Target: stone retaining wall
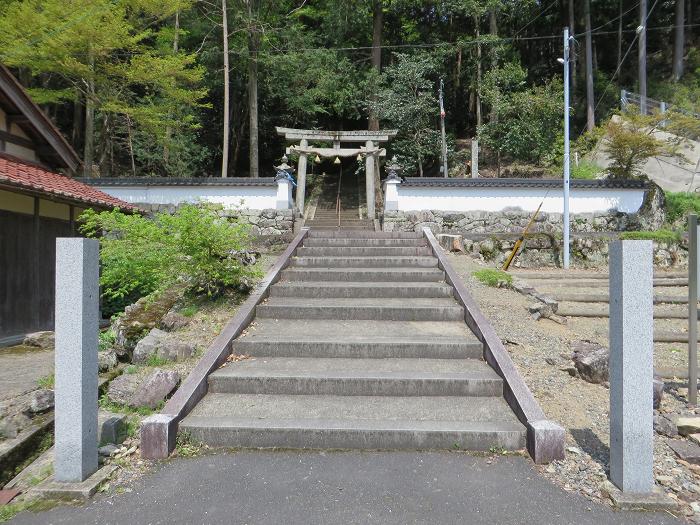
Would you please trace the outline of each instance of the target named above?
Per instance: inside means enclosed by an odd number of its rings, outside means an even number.
[[[220,216],[231,217],[238,217],[242,221],[251,225],[251,233],[256,236],[285,236],[293,234],[296,217],[292,209],[283,210],[271,209],[258,210],[252,209],[231,209],[222,207],[219,212]],[[174,213],[178,206],[171,204],[138,204],[139,208],[148,213],[158,213],[163,212],[170,213]]]

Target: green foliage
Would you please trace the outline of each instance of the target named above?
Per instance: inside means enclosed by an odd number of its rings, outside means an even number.
[[[668,223],[673,224],[677,221],[686,218],[689,213],[700,214],[700,198],[696,193],[674,192],[665,192],[666,204],[666,214]]]
[[[53,389],[55,386],[55,373],[50,374],[42,377],[37,380],[38,387],[46,389]]]
[[[116,333],[110,328],[99,333],[98,346],[98,351],[104,351],[109,349],[113,347],[116,341]]]
[[[162,357],[156,354],[151,354],[146,361],[145,365],[152,367],[158,367],[163,366],[171,362],[167,359]]]
[[[99,398],[98,403],[99,407],[109,412],[122,413],[130,415],[147,416],[151,415],[161,409],[163,404],[162,402],[155,410],[147,407],[141,407],[135,408],[110,401],[106,394],[104,394]]]
[[[437,102],[434,78],[438,68],[438,62],[435,56],[427,53],[419,53],[412,55],[394,53],[395,62],[384,70],[379,80],[375,96],[368,100],[367,105],[378,118],[389,126],[398,128],[399,133],[392,143],[392,149],[397,155],[404,171],[405,176],[416,170],[423,176],[423,166],[427,159],[435,158],[439,153],[439,135],[435,126],[435,121]]]
[[[184,205],[173,214],[161,213],[150,219],[137,214],[124,214],[117,210],[98,213],[89,209],[80,216],[81,232],[89,237],[98,237],[100,241],[102,269],[100,281],[104,297],[110,300],[145,296],[157,290],[161,290],[179,282],[184,283],[192,293],[210,296],[218,295],[257,274],[256,270],[241,263],[235,254],[247,247],[249,226],[234,219],[221,218],[213,206]]]
[[[205,447],[202,443],[197,441],[192,438],[191,434],[185,431],[186,432],[178,432],[176,438],[176,452],[179,457],[196,457],[202,453]]]
[[[198,311],[199,310],[197,306],[195,305],[189,305],[182,308],[179,312],[180,314],[186,317],[191,317],[195,315]]]
[[[659,156],[682,158],[678,148],[681,139],[676,136],[661,138],[655,134],[665,123],[674,121],[674,115],[656,112],[650,115],[642,115],[637,108],[629,107],[627,110],[610,119],[606,127],[606,137],[603,144],[603,149],[612,160],[609,170],[611,176],[615,178],[634,178],[641,175],[641,169],[648,159]]]
[[[589,180],[596,179],[603,169],[591,162],[583,160],[585,161],[580,161],[578,166],[572,163],[570,167],[570,175],[572,179],[582,179]]]
[[[497,287],[510,286],[512,283],[512,276],[504,271],[489,268],[474,271],[472,274],[475,278],[484,284],[493,287]]]
[[[525,72],[519,65],[510,63],[499,68],[493,69],[486,74],[483,90],[484,100],[492,106],[494,118],[479,128],[479,136],[485,145],[516,160],[544,164],[551,164],[559,158],[563,149],[563,126],[562,122],[563,104],[563,88],[559,80],[551,80],[540,86],[526,87]]]
[[[28,499],[15,503],[11,503],[0,506],[0,523],[7,522],[21,512],[27,511],[35,513],[47,511],[56,506],[59,502],[55,500],[39,499]]]
[[[625,240],[651,240],[664,243],[677,243],[681,241],[682,237],[680,232],[664,229],[653,231],[633,231],[620,233],[619,238]]]

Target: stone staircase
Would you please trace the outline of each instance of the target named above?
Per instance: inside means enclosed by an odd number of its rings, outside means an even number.
[[[464,309],[457,303],[422,234],[374,232],[355,230],[311,230],[279,281],[271,287],[268,299],[257,307],[255,322],[232,345],[235,354],[249,354],[251,359],[231,363],[208,376],[209,392],[180,424],[180,430],[211,446],[242,447],[395,449],[446,449],[487,450],[493,446],[511,450],[525,447],[526,431],[503,398],[503,381],[483,359],[483,347],[464,322]]]

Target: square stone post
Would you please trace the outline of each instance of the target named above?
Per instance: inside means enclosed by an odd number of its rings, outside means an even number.
[[[97,440],[98,361],[99,271],[99,244],[97,240],[78,238],[57,238],[56,243],[55,322],[55,445],[54,480],[62,482],[82,482],[98,469]]]
[[[276,209],[281,210],[289,209],[293,207],[292,190],[292,183],[288,178],[277,177],[276,180],[277,186]]]
[[[365,161],[366,163],[366,193],[367,215],[367,219],[375,219],[375,183],[374,179],[375,165],[375,155],[367,153]],[[372,141],[366,141],[366,147],[368,151],[374,150],[374,145]]]
[[[471,145],[471,178],[478,178],[479,168],[478,166],[479,162],[479,147],[477,138],[473,138]]]
[[[307,165],[307,153],[300,153],[298,163],[297,188],[296,197],[297,207],[303,218],[304,213],[305,199],[305,184]],[[307,147],[309,142],[305,139],[301,139],[300,144],[301,147]]]
[[[610,386],[610,479],[622,492],[637,493],[651,493],[654,486],[653,471],[653,252],[652,241],[625,240],[611,242],[609,253],[609,291],[610,303],[609,326],[610,351],[609,362]]]

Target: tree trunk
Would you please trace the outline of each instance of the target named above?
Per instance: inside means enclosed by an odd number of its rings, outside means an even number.
[[[640,0],[640,19],[639,26],[643,29],[639,32],[638,43],[638,65],[640,105],[640,112],[646,115],[647,105],[646,99],[647,95],[647,83],[646,60],[646,34],[647,12],[647,0]]]
[[[381,49],[383,22],[383,17],[382,0],[373,0],[373,34],[372,41],[371,66],[379,73],[381,70]],[[368,123],[368,130],[373,131],[379,130],[379,121],[372,111],[370,113]]]
[[[259,44],[259,39],[254,20],[253,0],[247,0],[249,30],[248,28],[249,50],[249,65],[248,70],[249,76],[248,80],[249,100],[249,116],[250,120],[249,127],[249,174],[251,178],[259,178],[258,126],[259,122],[258,117],[258,68],[257,55]]]
[[[683,74],[683,62],[685,38],[684,30],[685,20],[685,0],[676,0],[675,7],[675,23],[674,44],[673,67],[673,79],[676,83],[680,80]]]
[[[575,107],[575,102],[577,90],[577,53],[571,53],[570,69],[571,83],[572,90],[571,91],[571,105]],[[575,0],[569,0],[568,4],[569,24],[570,34],[576,34],[575,25]]]
[[[179,31],[180,27],[179,20],[179,11],[176,11],[175,15],[174,26],[173,49],[174,54],[178,54],[179,44]],[[169,161],[169,144],[172,133],[171,127],[167,126],[165,133],[165,143],[163,147],[163,156],[164,164],[167,170],[167,165]]]
[[[584,13],[586,33],[585,42],[586,76],[586,86],[587,130],[592,131],[595,127],[594,98],[593,71],[592,62],[593,58],[592,47],[591,24],[590,9],[590,0],[585,0],[584,5]]]
[[[76,90],[76,96],[73,107],[73,124],[71,140],[74,149],[78,149],[82,140],[84,127],[84,123],[82,97],[80,90]]]
[[[481,100],[480,95],[480,90],[482,78],[482,50],[480,42],[480,20],[478,15],[475,15],[476,34],[477,42],[477,67],[476,84],[475,95],[476,117],[477,130],[482,124]]]
[[[489,14],[489,33],[495,38],[498,34],[496,10],[492,9]],[[491,57],[492,59],[491,68],[497,68],[497,53],[495,44],[491,44]],[[490,120],[497,123],[498,117],[496,113],[495,108],[491,107]]]
[[[230,111],[229,113],[230,99],[229,66],[228,30],[227,9],[227,4],[226,0],[222,0],[223,50],[224,74],[224,111],[222,155],[222,171],[221,176],[224,178],[228,176],[229,149],[230,127]]]
[[[83,161],[84,167],[84,177],[92,177],[93,173],[94,155],[94,105],[95,87],[94,80],[91,76],[87,81],[87,91],[85,99],[85,118],[84,157]],[[94,59],[90,58],[90,74],[94,74]]]

